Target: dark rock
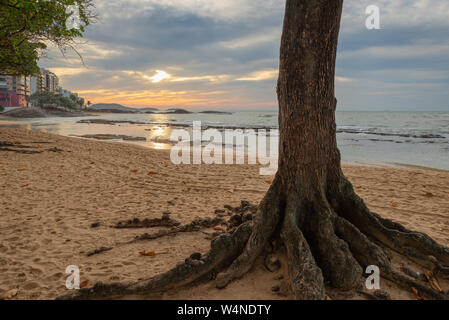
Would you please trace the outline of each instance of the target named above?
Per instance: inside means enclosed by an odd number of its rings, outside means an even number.
[[[248,207],[252,206],[250,202],[243,200],[241,202],[241,207],[244,208],[244,207]]]
[[[391,298],[390,294],[387,292],[383,290],[377,290],[375,291],[374,291],[373,295],[380,300],[390,300]]]
[[[201,253],[193,253],[190,257],[190,259],[195,260],[200,260],[202,255]]]
[[[280,290],[280,286],[276,285],[277,286],[273,286],[271,290],[274,292],[279,292]]]
[[[204,261],[200,260],[190,260],[189,265],[190,263],[190,265],[195,267],[200,266],[204,264]]]
[[[148,140],[144,137],[130,136],[125,135],[105,134],[84,134],[86,135],[76,136],[78,137],[101,140],[115,140],[134,141],[146,141]]]
[[[120,120],[116,120],[96,119],[84,119],[86,120],[81,120],[76,123],[85,124],[103,124],[107,125],[124,124],[148,124],[144,122],[124,121]]]
[[[217,209],[216,211],[215,209],[215,214],[225,214],[226,212],[226,211],[221,209]]]
[[[93,228],[97,228],[102,224],[99,222],[95,222],[93,223],[92,223],[90,227]]]
[[[177,221],[170,218],[169,214],[167,213],[162,216],[162,218],[150,219],[144,219],[142,222],[140,219],[136,218],[132,220],[129,220],[125,222],[119,222],[113,227],[116,228],[122,229],[125,228],[142,228],[165,227],[176,227],[180,225],[180,222]]]
[[[96,249],[88,252],[87,255],[88,257],[98,254],[108,251],[112,250],[112,248],[110,247],[101,247],[98,249]]]
[[[233,215],[230,219],[229,221],[230,225],[230,226],[235,227],[241,225],[243,221],[242,222],[242,217],[239,215]]]
[[[201,111],[203,112],[199,112],[197,113],[204,114],[210,114],[225,115],[232,115],[232,113],[230,112],[213,111],[212,111]]]

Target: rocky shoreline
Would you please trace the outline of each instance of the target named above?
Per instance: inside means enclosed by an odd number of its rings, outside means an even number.
[[[27,107],[25,108],[21,108],[12,110],[2,113],[2,115],[7,117],[14,118],[36,118],[57,117],[77,117],[86,116],[86,114],[82,112],[72,111],[60,109],[44,109],[36,107]]]

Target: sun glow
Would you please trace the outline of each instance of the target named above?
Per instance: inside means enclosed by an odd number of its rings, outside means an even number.
[[[164,71],[160,70],[156,70],[156,75],[153,76],[149,78],[153,83],[157,83],[167,79],[170,79],[171,77],[172,76]]]

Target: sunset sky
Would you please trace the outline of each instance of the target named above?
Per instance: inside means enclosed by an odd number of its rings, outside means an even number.
[[[281,0],[95,0],[100,21],[88,28],[85,37],[86,43],[76,46],[86,62],[84,67],[76,55],[68,53],[65,59],[56,48],[49,51],[46,58],[41,58],[40,65],[58,74],[62,87],[79,93],[94,103],[103,102],[117,103],[137,107],[181,107],[193,109],[277,109],[275,90],[279,60],[279,48],[285,1]],[[336,92],[340,110],[449,110],[449,2],[445,0],[345,0],[337,62]],[[367,30],[365,26],[365,7],[374,4],[379,6],[381,15],[381,30]]]

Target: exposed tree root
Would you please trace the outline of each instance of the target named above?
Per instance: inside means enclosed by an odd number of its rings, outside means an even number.
[[[440,271],[445,275],[447,270],[443,265],[449,265],[449,248],[443,246],[437,243],[427,235],[419,232],[410,231],[401,225],[390,220],[382,218],[377,214],[373,213],[367,208],[362,199],[358,197],[349,181],[348,182],[344,177],[337,200],[336,210],[341,216],[349,221],[357,227],[361,232],[385,246],[401,254],[406,256],[417,263],[436,272]]]
[[[279,185],[279,181],[275,179],[269,190],[262,201],[257,212],[254,223],[254,229],[244,251],[239,256],[225,272],[218,274],[216,281],[216,286],[219,288],[223,288],[229,284],[232,281],[241,277],[251,269],[255,261],[273,236],[279,221],[281,206],[278,187]]]
[[[117,243],[116,246],[131,244],[139,241],[152,240],[168,236],[176,235],[176,234],[184,232],[191,232],[200,231],[201,229],[214,227],[220,225],[226,225],[227,223],[225,219],[219,217],[213,218],[205,218],[197,219],[188,224],[180,226],[180,223],[164,215],[161,219],[146,219],[142,220],[138,219],[129,220],[125,222],[119,222],[113,227],[118,229],[135,228],[172,227],[169,229],[165,229],[159,230],[153,233],[144,233],[127,242]],[[103,253],[112,250],[112,247],[105,247],[103,246],[99,248],[88,252],[87,256],[91,256]]]
[[[321,270],[317,265],[306,240],[296,224],[294,215],[290,212],[285,216],[281,236],[287,249],[288,261],[289,261],[288,268],[292,289],[296,299],[303,300],[323,300],[325,296],[324,280]]]
[[[129,228],[127,229],[138,228],[142,228],[165,227],[175,227],[180,225],[180,222],[177,221],[172,219],[167,215],[163,215],[162,218],[148,219],[141,220],[137,218],[132,220],[118,222],[114,227],[114,228],[121,229]]]
[[[165,273],[140,282],[124,284],[116,283],[109,284],[97,283],[93,288],[84,288],[71,294],[66,295],[58,298],[63,300],[70,299],[94,299],[120,297],[119,296],[154,292],[159,292],[188,284],[228,265],[232,261],[241,253],[251,234],[252,230],[252,224],[248,222],[238,227],[233,234],[224,234],[218,237],[211,242],[211,250],[205,255],[201,257],[196,256],[188,259],[184,262],[179,264],[174,268]]]

